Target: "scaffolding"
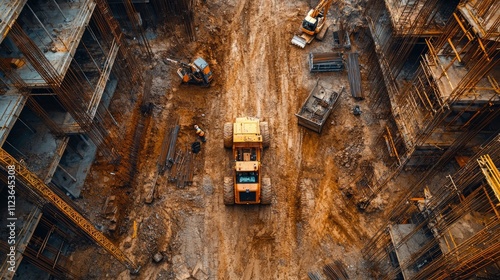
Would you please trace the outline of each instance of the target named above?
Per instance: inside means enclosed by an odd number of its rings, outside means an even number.
[[[500,215],[499,200],[495,193],[496,186],[490,182],[488,173],[493,170],[498,171],[493,162],[500,162],[500,134],[482,148],[480,152],[470,158],[465,165],[452,175],[432,178],[415,184],[410,192],[394,209],[390,214],[387,222],[362,250],[381,279],[467,279],[474,274],[485,277],[499,276],[500,270],[495,265],[500,259]],[[489,171],[485,173],[486,164]]]
[[[38,16],[34,8],[27,4],[20,17],[22,23],[12,22],[7,42],[1,45],[3,49],[13,51],[8,57],[12,57],[9,65],[3,59],[0,68],[5,76],[3,80],[4,84],[22,89],[31,88],[50,88],[46,95],[53,95],[54,101],[62,106],[69,113],[61,120],[50,119],[51,112],[47,112],[40,104],[41,97],[29,98],[29,104],[45,122],[54,134],[73,133],[87,133],[93,141],[111,161],[119,157],[113,150],[114,145],[108,136],[107,128],[116,122],[107,109],[113,90],[104,95],[110,82],[118,78],[135,89],[141,80],[134,67],[138,64],[122,45],[122,32],[109,10],[109,6],[103,1],[80,1],[72,5],[68,4],[53,2],[60,9],[53,9],[50,14],[55,13],[51,18],[45,12]],[[63,26],[52,33],[46,33],[47,29],[54,25]],[[57,25],[59,18],[65,24]],[[28,20],[29,15],[33,15],[34,19]]]
[[[175,33],[170,34],[178,41],[186,37],[190,41],[196,41],[196,33],[194,20],[195,0],[173,0],[169,1],[159,0],[108,0],[113,13],[120,23],[126,30],[127,36],[137,41],[142,53],[147,59],[151,59],[153,55],[149,44],[148,31],[157,28],[167,30],[174,30],[174,25],[180,24],[184,27],[186,36],[179,36]]]
[[[367,17],[375,51],[370,60],[378,62],[383,77],[376,78],[377,73],[369,73],[369,77],[375,77],[371,93],[376,99],[381,100],[380,95],[387,92],[395,125],[389,125],[382,135],[388,145],[389,155],[395,158],[395,162],[388,172],[378,178],[367,193],[363,208],[396,176],[404,169],[426,167],[436,170],[443,166],[460,153],[474,153],[474,149],[485,142],[500,129],[496,124],[500,117],[500,101],[498,81],[499,48],[498,31],[500,25],[499,2],[494,0],[482,1],[463,1],[459,4],[452,1],[446,5],[441,1],[427,1],[386,1],[385,5],[375,2]],[[425,21],[415,20],[404,20],[404,25],[394,23],[396,10],[401,13],[401,3],[413,3],[414,7],[402,7],[410,10],[420,5],[418,13],[424,15],[416,18],[427,18],[439,13],[444,14],[449,13],[450,7],[456,7],[450,14],[449,19],[436,36],[427,37],[419,32],[428,26]],[[412,36],[397,37],[397,29],[412,30],[412,34],[421,34],[419,38]],[[389,2],[399,8],[389,6]],[[440,12],[443,8],[447,12]]]
[[[473,32],[473,26],[468,24],[462,15],[463,7],[461,3],[451,18],[446,28],[440,37],[425,40],[428,51],[420,62],[420,66],[411,83],[407,83],[401,92],[394,100],[393,107],[405,106],[407,110],[401,111],[402,118],[400,126],[406,128],[404,136],[409,138],[406,145],[411,151],[412,146],[418,149],[429,149],[434,146],[443,149],[451,147],[464,132],[472,128],[480,127],[485,128],[497,117],[497,108],[500,102],[495,74],[495,69],[498,65],[498,59],[490,59],[498,55],[499,40],[484,41]],[[491,28],[497,29],[500,24],[500,17],[496,17]],[[470,142],[470,146],[480,144],[485,138],[478,138],[479,142]],[[493,10],[496,1],[489,1]]]
[[[114,164],[120,157],[113,139],[109,134],[109,128],[117,124],[108,107],[119,82],[129,89],[133,97],[142,83],[140,64],[130,52],[120,26],[111,13],[108,3],[103,0],[51,0],[47,1],[17,0],[0,3],[0,33],[0,135],[0,153],[3,164],[16,164],[18,175],[21,180],[20,198],[36,202],[37,219],[23,219],[31,226],[20,234],[27,245],[18,251],[19,263],[22,259],[25,265],[32,265],[58,278],[64,279],[73,277],[69,271],[65,256],[69,238],[60,231],[58,225],[48,221],[58,216],[57,222],[71,229],[74,234],[88,237],[107,250],[122,263],[132,270],[138,269],[128,258],[88,221],[80,215],[81,211],[68,197],[79,197],[82,185],[99,148],[104,158]],[[130,1],[126,1],[131,22],[140,28],[144,48],[150,52],[140,18]],[[56,234],[65,241],[60,244],[51,241]],[[35,229],[41,233],[29,234]]]
[[[451,1],[433,0],[385,0],[385,5],[390,15],[390,19],[393,30],[395,36],[408,36],[427,37],[440,35],[448,19],[453,8],[458,2],[458,0]]]
[[[0,165],[5,171],[9,170],[7,166],[15,166],[17,178],[30,187],[40,196],[49,202],[54,206],[71,221],[90,238],[107,251],[128,268],[133,271],[138,271],[139,267],[134,264],[127,256],[106,237],[91,224],[90,222],[58,195],[40,179],[6,152],[2,149],[0,149]]]

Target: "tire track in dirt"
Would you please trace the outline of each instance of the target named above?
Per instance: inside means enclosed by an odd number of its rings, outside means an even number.
[[[296,224],[297,216],[296,209],[298,172],[295,170],[300,170],[300,156],[292,151],[299,149],[301,142],[300,131],[297,126],[295,117],[293,113],[297,107],[297,98],[295,94],[298,88],[297,83],[301,83],[301,77],[297,75],[291,75],[290,70],[300,66],[300,51],[292,48],[288,40],[290,27],[286,22],[282,7],[276,7],[276,1],[271,1],[275,6],[272,33],[267,51],[271,56],[269,79],[275,92],[273,102],[269,104],[268,98],[265,103],[266,109],[270,118],[269,121],[274,144],[270,150],[272,154],[271,158],[265,158],[271,168],[273,176],[274,193],[277,201],[273,206],[278,215],[274,224],[277,232],[276,239],[276,247],[272,255],[275,262],[271,279],[299,279],[297,263],[300,257],[296,255],[297,244]]]
[[[257,224],[261,229],[266,223],[267,218],[259,214],[261,206],[225,207],[222,202],[222,192],[221,188],[223,175],[230,175],[229,152],[222,149],[222,141],[208,148],[208,154],[214,154],[213,160],[207,160],[205,166],[210,169],[207,174],[219,174],[218,178],[213,178],[216,185],[212,204],[216,203],[206,213],[208,220],[212,220],[213,224],[206,224],[210,228],[206,231],[217,233],[214,241],[218,242],[217,246],[212,246],[214,259],[219,260],[212,274],[215,279],[242,279],[245,275],[256,276],[266,265],[266,258],[260,260],[257,258],[250,262],[248,256],[259,257],[252,253],[253,234]],[[212,106],[222,123],[216,125],[218,131],[218,135],[222,135],[223,122],[230,121],[239,116],[260,116],[256,109],[260,98],[255,95],[255,88],[253,84],[258,76],[252,73],[256,70],[258,62],[253,61],[250,57],[255,56],[254,44],[259,44],[265,46],[267,41],[259,39],[252,26],[255,14],[259,4],[251,1],[241,1],[235,9],[235,15],[231,17],[232,21],[230,28],[229,53],[224,60],[227,66],[225,73],[222,97],[218,107],[213,101]],[[220,156],[224,157],[223,163],[217,160]],[[230,32],[235,29],[239,32]],[[221,170],[213,172],[217,169]]]
[[[214,237],[206,240],[213,240],[218,245],[209,245],[209,252],[218,262],[211,274],[216,279],[288,279],[297,277],[296,258],[294,251],[296,247],[295,204],[297,188],[297,170],[301,158],[289,151],[300,145],[300,131],[296,125],[295,116],[291,113],[297,109],[298,103],[295,95],[296,81],[301,82],[302,78],[290,79],[291,72],[301,66],[297,58],[301,53],[291,47],[288,38],[291,32],[284,30],[291,25],[283,25],[284,19],[278,16],[282,7],[275,1],[248,1],[239,2],[234,8],[235,12],[228,30],[229,37],[226,56],[223,60],[225,64],[223,91],[220,100],[212,100],[210,107],[211,114],[221,121],[215,125],[215,135],[222,135],[223,123],[239,116],[256,116],[269,122],[271,133],[271,147],[263,153],[263,173],[273,179],[274,202],[272,206],[243,206],[225,207],[222,202],[222,177],[230,174],[229,151],[222,150],[222,141],[207,147],[205,166],[205,174],[212,174],[215,190],[210,202],[211,206],[205,210],[206,220],[205,224],[206,232]],[[224,157],[223,162],[219,161],[222,153]],[[223,137],[214,137],[214,142]]]

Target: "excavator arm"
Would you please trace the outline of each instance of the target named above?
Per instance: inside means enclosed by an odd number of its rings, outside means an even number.
[[[179,64],[183,67],[190,68],[191,66],[189,64],[175,60],[170,58],[166,58],[166,60],[175,64]]]
[[[334,0],[321,0],[311,14],[311,17],[317,18],[321,13],[325,18],[331,5],[333,1]]]

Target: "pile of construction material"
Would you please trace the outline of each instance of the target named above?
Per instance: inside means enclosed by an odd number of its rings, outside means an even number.
[[[343,61],[342,54],[338,53],[332,53],[309,53],[309,68],[310,72],[324,72],[341,71],[344,69],[344,65]]]

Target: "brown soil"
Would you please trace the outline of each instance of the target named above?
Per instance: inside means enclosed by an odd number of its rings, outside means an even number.
[[[370,274],[360,251],[381,224],[379,217],[389,198],[389,194],[378,198],[367,214],[359,211],[355,205],[364,190],[360,181],[379,177],[387,168],[382,160],[387,156],[380,136],[386,122],[379,117],[387,113],[370,107],[370,98],[358,102],[350,96],[347,71],[313,74],[308,71],[307,57],[310,52],[331,52],[332,38],[330,31],[323,42],[314,41],[303,50],[289,43],[309,7],[308,1],[245,0],[239,1],[197,1],[195,25],[197,41],[179,47],[174,44],[172,31],[159,32],[159,36],[150,42],[155,55],[146,75],[152,75],[150,98],[155,105],[151,117],[140,116],[138,103],[141,99],[119,91],[111,106],[112,112],[119,112],[117,133],[130,144],[139,118],[148,118],[138,157],[137,169],[132,182],[125,182],[122,175],[128,171],[119,169],[114,176],[104,163],[94,165],[81,202],[91,220],[105,227],[106,222],[100,211],[107,196],[116,194],[121,202],[119,226],[113,236],[133,261],[143,266],[138,276],[130,276],[123,266],[114,261],[109,265],[110,255],[88,254],[88,246],[75,256],[103,264],[78,272],[88,279],[307,279],[307,272],[320,271],[325,264],[341,259],[351,279],[368,279]],[[268,122],[271,136],[271,147],[263,152],[263,173],[272,179],[273,199],[271,206],[224,206],[222,193],[223,177],[230,174],[230,151],[223,149],[223,124],[240,116],[254,116]],[[167,181],[168,173],[157,178],[157,197],[151,205],[143,203],[158,173],[157,162],[168,126],[178,118],[181,127],[177,143],[177,149],[184,149],[197,139],[192,125],[198,124],[206,131],[208,139],[195,159],[194,185],[180,189]],[[318,134],[299,126],[295,115],[318,79],[327,88],[338,90],[343,86],[347,87],[322,132]],[[168,55],[186,62],[198,56],[204,57],[210,64],[216,80],[209,88],[179,85],[175,65],[163,61]],[[363,37],[363,31],[353,33],[352,45],[360,54],[362,77],[366,79],[367,55],[357,39]],[[358,25],[362,20],[358,6],[346,4],[343,8],[351,11],[347,19]],[[166,258],[159,263],[154,263],[151,258],[158,251]],[[353,116],[352,109],[357,103],[364,112],[360,116]],[[132,238],[134,220],[138,226],[137,238]],[[176,28],[176,36],[183,36],[183,28]],[[369,92],[368,83],[363,81],[364,94]],[[129,146],[122,152],[129,155]]]

